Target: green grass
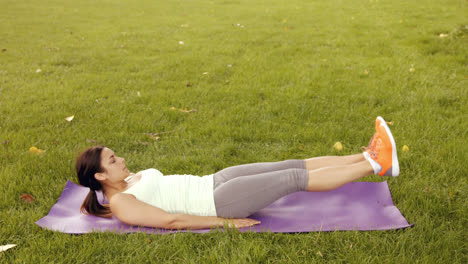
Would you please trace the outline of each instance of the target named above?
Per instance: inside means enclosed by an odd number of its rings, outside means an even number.
[[[297,0],[167,1],[60,1],[56,0],[28,1],[0,0],[0,115],[0,244],[18,244],[16,248],[0,253],[0,263],[94,262],[255,263],[351,262],[359,263],[466,263],[468,214],[467,193],[467,65],[467,2],[462,0],[399,0],[301,1]],[[222,232],[166,235],[96,233],[84,235],[68,235],[42,229],[33,223],[46,215],[59,196],[67,180],[75,181],[74,160],[81,151],[95,142],[107,145],[127,160],[128,167],[134,171],[154,167],[165,173],[209,174],[228,166],[254,162],[357,153],[361,145],[366,145],[373,132],[373,121],[378,114],[394,122],[392,129],[398,148],[409,145],[409,152],[400,152],[401,176],[387,179],[396,205],[414,227],[402,230],[361,232],[333,232],[290,234]],[[20,200],[21,193],[29,193],[37,199],[30,205]],[[32,145],[45,150],[44,155],[32,155],[27,151]],[[343,152],[335,152],[332,147],[337,140],[344,144]],[[144,134],[165,132],[158,142]],[[175,111],[170,107],[198,110],[190,113]],[[365,181],[383,181],[377,175]],[[69,123],[64,118],[75,114],[75,119]]]

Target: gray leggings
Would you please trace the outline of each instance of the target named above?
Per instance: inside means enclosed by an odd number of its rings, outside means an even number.
[[[295,192],[307,190],[308,180],[308,172],[305,168],[305,160],[284,160],[286,161],[245,164],[226,168],[214,174],[214,198],[217,216],[225,218],[244,218],[256,212],[272,203],[285,195]]]

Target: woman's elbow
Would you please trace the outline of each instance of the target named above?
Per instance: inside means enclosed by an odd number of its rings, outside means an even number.
[[[182,229],[181,226],[180,215],[182,214],[169,214],[166,219],[163,223],[164,227],[161,228],[170,229]]]

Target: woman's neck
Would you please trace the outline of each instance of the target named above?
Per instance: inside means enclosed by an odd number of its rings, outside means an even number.
[[[128,187],[128,183],[124,180],[122,181],[111,185],[107,185],[103,186],[103,191],[109,201],[110,201],[111,197],[116,194],[125,191]]]
[[[118,183],[111,185],[104,185],[103,187],[103,191],[109,201],[114,194],[120,193],[126,190],[130,187],[132,186],[141,179],[141,173],[130,173],[129,177],[132,176],[128,182],[124,180]]]

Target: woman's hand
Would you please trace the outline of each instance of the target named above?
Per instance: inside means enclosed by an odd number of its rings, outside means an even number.
[[[241,218],[239,219],[226,219],[230,228],[234,227],[238,228],[243,227],[247,227],[262,223],[260,221],[253,219],[245,218]]]

